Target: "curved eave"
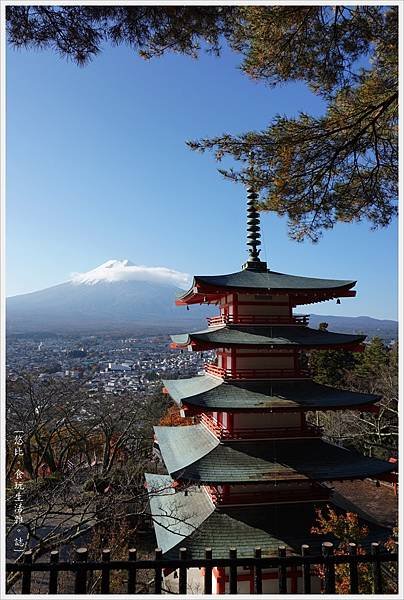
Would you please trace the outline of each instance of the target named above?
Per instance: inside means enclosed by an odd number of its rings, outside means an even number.
[[[396,465],[382,460],[369,458],[319,439],[300,439],[259,441],[242,441],[221,443],[201,425],[181,427],[159,427],[155,429],[160,451],[169,474],[175,479],[204,484],[230,484],[293,482],[308,480],[315,481],[350,480],[372,478],[376,478],[396,470]]]
[[[370,464],[367,468],[363,467],[360,471],[354,472],[342,469],[327,473],[320,474],[313,472],[308,474],[297,471],[289,472],[286,470],[273,474],[267,473],[260,470],[244,475],[237,472],[233,473],[226,473],[224,469],[220,470],[216,470],[209,468],[209,472],[199,473],[201,465],[193,465],[189,467],[170,474],[175,478],[185,482],[210,485],[215,485],[228,484],[237,485],[267,483],[277,484],[281,482],[296,483],[304,481],[326,482],[339,481],[350,481],[370,479],[383,479],[384,476],[395,471],[396,467],[383,468],[371,468]]]
[[[316,503],[289,503],[265,506],[258,510],[255,506],[223,507],[219,510],[213,506],[203,488],[191,487],[184,491],[167,494],[164,489],[175,482],[167,476],[147,474],[147,482],[163,489],[161,496],[148,486],[150,493],[150,502],[157,542],[166,559],[178,559],[180,547],[186,547],[189,559],[204,558],[207,545],[212,548],[214,559],[228,558],[229,547],[237,547],[238,557],[252,557],[255,548],[261,547],[263,556],[277,556],[279,546],[285,546],[291,553],[300,553],[302,544],[307,544],[316,551],[321,552],[321,543],[325,540],[336,542],[335,538],[328,535],[321,536],[311,533],[317,519]],[[359,522],[361,526],[366,525],[369,532],[361,544],[366,545],[372,542],[386,540],[391,533],[389,528],[381,526],[373,520],[357,506],[354,505],[347,510],[353,510],[359,514]],[[347,508],[342,499],[331,498],[329,503],[340,514],[346,514]]]
[[[191,288],[176,298],[176,304],[181,305],[207,303],[214,303],[226,294],[232,292],[259,294],[288,294],[292,296],[295,304],[307,304],[342,297],[354,297],[357,293],[351,289],[356,285],[356,281],[346,280],[327,280],[289,275],[275,272],[261,273],[252,273],[247,270],[227,275],[215,276],[195,276]]]
[[[164,553],[183,541],[202,525],[202,524],[215,510],[213,504],[204,490],[197,488],[187,490],[186,496],[183,492],[175,490],[173,479],[168,475],[151,474],[147,473],[145,477],[156,536],[158,544]]]
[[[277,326],[237,326],[225,325],[200,331],[170,336],[173,341],[172,348],[185,348],[191,345],[197,350],[221,347],[233,347],[237,346],[250,347],[263,347],[274,348],[283,347],[309,349],[319,348],[324,349],[339,347],[356,350],[359,345],[366,339],[366,335],[356,335],[337,333],[326,331],[314,330],[307,327],[291,326],[287,327]]]
[[[307,380],[298,382],[294,381],[286,381],[272,380],[249,382],[225,382],[209,375],[205,375],[188,379],[172,380],[164,380],[165,391],[181,407],[185,407],[194,412],[201,411],[232,411],[236,412],[251,411],[261,412],[272,411],[280,411],[340,410],[345,409],[366,411],[378,408],[373,405],[381,399],[381,395],[367,394],[336,389]]]

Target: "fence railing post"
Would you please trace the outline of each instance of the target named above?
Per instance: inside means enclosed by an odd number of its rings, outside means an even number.
[[[137,573],[135,564],[137,559],[137,550],[132,547],[129,551],[128,560],[129,558],[128,573],[128,594],[136,594],[136,585]]]
[[[358,594],[358,588],[359,590],[358,581],[358,570],[357,551],[357,547],[356,543],[349,543],[349,554],[350,558],[349,563],[350,587],[350,594]]]
[[[155,565],[154,574],[154,593],[157,594],[161,594],[162,586],[162,569],[161,562],[159,565]],[[162,551],[159,547],[155,551],[155,560],[157,561],[161,561],[162,559]]]
[[[185,595],[187,594],[187,567],[185,566],[180,565],[179,570],[179,593]],[[185,561],[187,557],[187,549],[183,547],[179,549],[179,556],[181,561]]]
[[[285,561],[286,555],[286,546],[278,546],[278,555],[280,560],[278,569],[279,589],[279,594],[287,594],[287,569]]]
[[[88,548],[78,548],[76,551],[76,561],[79,565],[76,571],[75,586],[75,594],[86,594],[87,570],[85,564],[88,558]]]
[[[101,593],[108,594],[110,593],[110,570],[108,565],[102,571],[101,584]],[[108,564],[110,561],[111,552],[110,549],[104,549],[102,552],[102,562]]]
[[[22,581],[21,594],[31,594],[31,576],[32,572],[29,568],[25,571],[23,571],[22,577]],[[23,558],[23,563],[27,565],[32,565],[32,550],[24,551]]]
[[[229,568],[229,590],[230,594],[237,594],[237,565],[235,562],[231,562]],[[237,560],[237,548],[229,548],[229,556],[230,560]]]
[[[58,586],[58,571],[57,566],[59,559],[59,550],[53,550],[50,554],[50,562],[51,566],[49,576],[49,594],[57,594]]]
[[[325,580],[324,585],[326,594],[335,594],[335,572],[334,551],[334,545],[330,542],[324,542],[322,545],[322,550],[323,556],[325,560],[324,567],[324,574]]]
[[[278,568],[279,593],[287,595],[288,585],[288,576],[292,575],[290,593],[301,593],[308,594],[312,593],[311,564],[323,564],[324,582],[324,593],[329,594],[336,594],[336,564],[342,564],[349,567],[349,590],[351,594],[359,594],[359,564],[370,565],[367,569],[372,576],[372,593],[377,596],[387,593],[384,588],[390,575],[392,590],[396,583],[396,568],[391,568],[391,574],[384,564],[398,563],[397,552],[385,553],[380,543],[371,543],[371,549],[362,556],[358,551],[358,545],[349,542],[347,551],[342,555],[335,556],[333,543],[323,542],[321,555],[311,553],[308,545],[301,545],[301,557],[289,557],[285,546],[278,546],[278,559],[272,569]],[[75,573],[74,594],[85,594],[92,583],[93,578],[88,576],[88,572],[101,571],[100,594],[111,594],[111,553],[109,549],[102,550],[102,560],[88,564],[88,548],[78,548],[73,562],[60,563],[58,550],[51,551],[49,562],[38,562],[33,564],[33,550],[25,551],[19,561],[5,565],[7,573],[19,573],[21,577],[21,593],[28,595],[32,593],[32,571],[49,573],[48,588],[50,594],[57,594],[60,588],[59,571],[66,571]],[[213,566],[215,562],[212,553],[212,548],[205,548],[205,557],[198,560],[188,560],[186,548],[180,548],[179,560],[163,559],[162,549],[157,548],[154,559],[142,561],[142,568],[155,570],[154,593],[159,594],[163,593],[162,578],[165,569],[179,569],[179,594],[187,595],[188,568],[200,566],[204,572],[204,594],[211,595],[213,584]],[[254,587],[254,593],[258,595],[263,594],[263,565],[269,564],[262,557],[262,548],[255,548],[254,555],[243,560],[237,559],[237,548],[229,548],[229,560],[218,562],[227,566],[220,567],[220,571],[228,574],[229,587],[221,588],[222,592],[238,593],[239,564],[248,564],[250,585]],[[128,571],[127,594],[135,594],[138,568],[136,549],[129,549],[129,561],[119,561],[120,568]],[[296,586],[296,568],[302,571],[302,586]],[[13,589],[14,582],[10,581],[9,589]],[[245,574],[241,579],[247,579]]]
[[[383,587],[381,567],[380,556],[380,547],[379,543],[374,542],[371,544],[372,566],[372,594],[383,594]]]
[[[262,567],[260,562],[257,562],[255,564],[255,587],[254,585],[255,590],[255,594],[262,594]],[[255,558],[259,561],[262,557],[262,552],[261,548],[255,548]]]
[[[303,590],[303,594],[311,594],[311,565],[307,562],[303,562],[302,568]],[[303,558],[307,557],[311,548],[305,544],[301,546],[301,554]]]
[[[205,564],[204,587],[204,594],[207,595],[212,594],[212,566],[211,562]],[[205,561],[212,561],[212,548],[205,548]]]

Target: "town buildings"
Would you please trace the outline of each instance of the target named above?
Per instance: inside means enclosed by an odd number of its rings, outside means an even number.
[[[22,336],[9,336],[7,340],[7,378],[11,381],[26,373],[41,380],[59,379],[64,380],[76,380],[91,393],[101,393],[117,395],[132,393],[139,395],[149,395],[161,389],[161,380],[165,377],[183,377],[196,375],[203,365],[202,357],[198,354],[189,352],[179,353],[168,347],[168,336],[155,336],[123,337],[107,335],[91,336],[80,335],[62,336],[43,336],[38,343],[38,335],[28,335]]]

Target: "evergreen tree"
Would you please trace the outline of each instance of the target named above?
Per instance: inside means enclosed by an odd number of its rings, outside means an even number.
[[[238,134],[227,133],[213,138],[189,142],[191,148],[202,151],[213,150],[219,160],[225,155],[244,162],[253,149],[256,157],[256,188],[263,193],[262,209],[274,211],[289,218],[290,233],[297,241],[306,238],[317,240],[322,231],[341,221],[351,222],[366,219],[375,227],[389,225],[397,210],[398,29],[397,7],[365,5],[354,6],[224,6],[220,7],[164,6],[7,6],[7,27],[10,44],[15,47],[50,48],[82,65],[101,51],[103,43],[127,44],[145,58],[159,56],[169,51],[197,57],[202,46],[208,51],[220,54],[221,44],[225,42],[242,57],[241,69],[249,76],[272,86],[293,81],[304,82],[325,101],[325,113],[319,117],[304,113],[292,118],[280,115],[261,130]],[[245,181],[248,170],[242,167],[239,171],[223,170],[223,174],[231,179]]]
[[[321,350],[310,352],[309,366],[313,375],[313,379],[318,383],[333,386],[343,386],[346,378],[346,372],[355,366],[356,359],[354,353],[341,350]]]
[[[344,350],[317,350],[311,352],[309,356],[309,367],[312,373],[314,380],[318,383],[333,386],[343,386],[345,378],[346,371],[353,368],[355,364],[355,356],[352,352],[348,352]],[[328,322],[320,322],[318,328],[321,331],[327,331],[328,327]]]
[[[396,344],[391,348],[386,347],[380,338],[376,337],[366,344],[363,353],[352,353],[339,350],[311,352],[309,363],[315,382],[357,392],[380,395],[380,399],[377,403],[378,413],[369,412],[361,413],[354,411],[318,413],[318,423],[324,427],[325,435],[334,442],[341,442],[345,445],[353,447],[369,455],[387,459],[397,450],[398,442],[398,345]]]
[[[357,386],[360,386],[360,382],[362,382],[365,389],[369,389],[369,384],[379,377],[382,369],[388,368],[389,362],[389,351],[382,341],[379,337],[374,337],[369,344],[365,346],[364,352],[359,355],[355,368],[352,373],[352,376],[358,380]]]

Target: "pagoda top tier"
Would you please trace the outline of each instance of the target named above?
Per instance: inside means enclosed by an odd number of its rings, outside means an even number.
[[[352,290],[357,281],[352,280],[338,280],[314,278],[285,274],[269,270],[261,271],[251,270],[247,268],[238,272],[223,275],[201,276],[195,276],[191,288],[176,299],[176,305],[185,305],[207,303],[215,303],[227,294],[232,293],[275,295],[287,294],[291,296],[294,305],[303,305],[343,297],[354,297],[357,292]]]
[[[203,275],[194,277],[191,288],[179,296],[176,301],[176,305],[185,305],[207,303],[215,303],[230,293],[274,295],[289,295],[293,305],[309,304],[341,297],[350,297],[355,296],[356,292],[351,290],[357,282],[353,280],[337,280],[308,277],[286,274],[274,271],[268,268],[267,263],[260,259],[261,234],[260,225],[260,214],[257,208],[258,195],[254,190],[252,186],[247,189],[247,246],[249,254],[247,260],[243,265],[241,271],[223,275]]]

